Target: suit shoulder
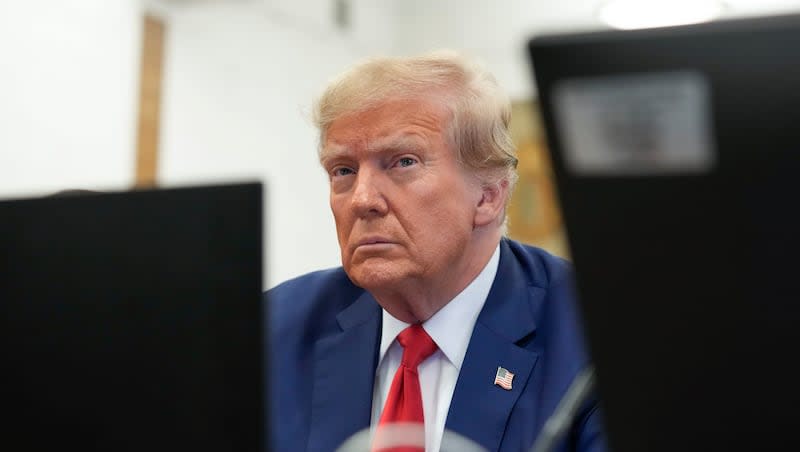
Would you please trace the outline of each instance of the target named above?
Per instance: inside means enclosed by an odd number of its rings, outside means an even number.
[[[293,295],[299,293],[312,293],[333,286],[338,288],[349,285],[355,287],[350,281],[342,267],[336,267],[307,273],[290,279],[283,282],[268,290],[266,293],[275,299],[285,296]]]
[[[336,315],[354,301],[363,293],[363,289],[353,284],[341,267],[312,272],[290,279],[278,285],[264,293],[264,299],[269,315],[269,322],[274,332],[279,334],[285,330],[298,329],[304,329],[315,330],[321,333],[334,326]]]
[[[503,239],[517,260],[524,269],[531,279],[531,283],[535,286],[543,288],[548,288],[565,284],[570,285],[574,284],[573,266],[570,262],[562,257],[554,255],[543,249],[508,239]]]

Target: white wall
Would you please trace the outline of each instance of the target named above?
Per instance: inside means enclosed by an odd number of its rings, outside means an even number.
[[[402,54],[413,54],[443,47],[459,50],[481,60],[494,75],[512,99],[529,99],[535,95],[530,66],[525,51],[526,40],[535,32],[598,28],[599,24],[586,16],[585,11],[591,11],[598,0],[577,0],[561,1],[556,8],[551,0],[505,0],[498,2],[479,0],[397,0],[394,5],[394,15],[397,37],[395,51]]]
[[[447,47],[464,51],[482,60],[495,75],[502,86],[514,100],[529,99],[536,96],[532,75],[532,69],[525,50],[527,40],[536,34],[607,29],[607,25],[600,23],[596,13],[604,0],[504,0],[499,1],[475,0],[395,0],[393,14],[396,38],[395,52],[402,54],[412,54],[441,47]],[[723,16],[728,18],[800,12],[800,0],[725,0],[728,7]]]
[[[328,185],[326,176],[318,164],[316,131],[310,121],[311,102],[327,80],[364,55],[385,50],[390,46],[389,9],[372,0],[354,2],[354,30],[340,33],[331,26],[324,5],[331,2],[226,2],[174,9],[169,13],[158,181],[165,185],[262,180],[267,184],[266,288],[305,272],[338,265],[340,261],[334,226],[328,203]]]
[[[36,195],[66,188],[110,189],[127,187],[133,181],[139,56],[141,35],[141,20],[138,0],[0,0],[0,198]]]

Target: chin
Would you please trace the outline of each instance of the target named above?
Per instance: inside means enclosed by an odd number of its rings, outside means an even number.
[[[402,284],[408,277],[403,271],[390,263],[371,263],[367,261],[346,268],[346,272],[354,284],[369,291],[390,289]]]

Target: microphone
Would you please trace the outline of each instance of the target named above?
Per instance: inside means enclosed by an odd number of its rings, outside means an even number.
[[[594,387],[594,368],[589,366],[578,373],[551,415],[546,422],[529,452],[551,452],[572,423],[580,407],[587,399]]]

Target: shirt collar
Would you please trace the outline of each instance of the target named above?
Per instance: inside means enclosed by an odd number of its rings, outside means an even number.
[[[499,243],[493,254],[481,272],[470,284],[423,324],[423,328],[431,337],[448,360],[460,371],[472,332],[478,316],[487,298],[496,274],[499,262],[500,247]],[[399,333],[410,325],[395,318],[384,309],[382,313],[382,332],[379,361],[379,365]]]

